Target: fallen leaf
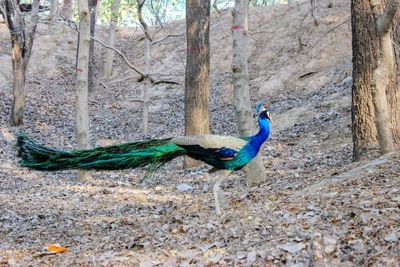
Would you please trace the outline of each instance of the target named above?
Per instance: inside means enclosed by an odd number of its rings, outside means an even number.
[[[49,244],[47,248],[48,252],[55,253],[63,253],[67,251],[67,248],[65,247],[63,247],[58,244]]]

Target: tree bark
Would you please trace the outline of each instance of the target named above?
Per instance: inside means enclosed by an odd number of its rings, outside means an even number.
[[[76,97],[76,126],[78,149],[85,149],[89,148],[89,128],[88,105],[88,75],[89,61],[90,39],[90,15],[87,0],[78,0],[79,18],[79,36],[77,69],[76,70],[77,74]],[[78,177],[81,181],[89,178],[89,174],[84,171],[79,171]]]
[[[116,46],[115,45],[115,36],[118,19],[119,8],[120,4],[120,0],[114,0],[111,9],[111,17],[109,29],[108,44],[112,47]],[[113,67],[114,51],[110,49],[107,49],[105,57],[105,61],[104,65],[103,76],[106,78],[111,76]]]
[[[352,0],[353,61],[352,114],[353,128],[353,156],[355,160],[369,156],[371,150],[377,148],[377,140],[382,154],[392,151],[395,145],[400,145],[400,118],[399,109],[400,97],[399,90],[400,80],[399,67],[400,62],[398,49],[393,49],[393,41],[400,40],[399,15],[389,9],[381,16],[382,5],[377,2],[365,0]],[[389,0],[387,7],[399,5],[398,0]],[[390,33],[391,23],[394,30]],[[393,15],[387,16],[388,12]]]
[[[209,37],[210,15],[210,0],[186,0],[186,21],[187,43],[187,58],[185,82],[185,134],[190,135],[209,134],[209,80],[210,62]],[[200,163],[190,158],[185,158],[184,167],[187,168],[194,167]]]
[[[61,11],[62,16],[68,19],[70,19],[72,18],[73,8],[73,1],[71,0],[64,0],[63,3]]]
[[[94,48],[94,43],[95,43],[93,39],[90,39],[89,60],[88,81],[89,90],[91,93],[94,89],[94,83],[95,67],[94,52],[95,46]],[[88,0],[88,3],[90,15],[90,36],[96,37],[95,36],[96,16],[97,5],[98,1],[96,0]]]
[[[249,136],[255,134],[256,128],[253,118],[253,111],[251,105],[249,85],[248,62],[247,32],[248,30],[248,14],[249,0],[236,0],[233,13],[233,24],[232,28],[233,38],[233,57],[232,64],[234,93],[234,104],[236,111],[240,135],[245,136]],[[260,153],[252,162],[245,167],[246,177],[246,184],[252,184],[259,183],[266,180],[266,171],[261,158]]]
[[[373,77],[373,72],[377,65],[377,58],[379,46],[378,35],[376,28],[376,23],[370,8],[369,0],[352,0],[351,8],[352,28],[353,66],[352,104],[352,121],[353,143],[353,156],[354,160],[358,160],[369,155],[370,151],[376,147],[377,141],[377,132],[375,124],[375,113],[371,95],[371,81]]]

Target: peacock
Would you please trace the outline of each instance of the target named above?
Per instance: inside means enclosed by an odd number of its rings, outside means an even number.
[[[257,104],[256,109],[258,116],[259,131],[256,135],[247,137],[239,137],[215,135],[204,135],[180,136],[164,139],[156,139],[95,148],[87,150],[78,150],[67,152],[42,146],[24,135],[18,135],[17,144],[18,155],[22,166],[41,171],[57,171],[69,169],[100,170],[114,170],[146,167],[151,171],[179,156],[188,156],[194,159],[202,161],[212,166],[214,170],[220,170],[221,174],[214,185],[213,190],[216,213],[221,214],[218,196],[220,183],[233,171],[242,169],[247,164],[257,155],[262,145],[268,138],[270,131],[269,123],[272,119],[268,109],[262,101]]]

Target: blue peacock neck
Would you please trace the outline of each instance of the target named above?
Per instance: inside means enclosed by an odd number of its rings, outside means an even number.
[[[259,130],[257,134],[251,137],[249,144],[253,149],[255,153],[256,154],[257,154],[262,144],[265,142],[269,135],[270,129],[269,123],[268,119],[261,114],[260,115],[258,119],[259,126]]]

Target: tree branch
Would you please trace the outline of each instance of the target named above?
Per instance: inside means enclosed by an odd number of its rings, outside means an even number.
[[[138,13],[138,17],[139,21],[142,26],[147,39],[150,40],[151,43],[152,39],[149,32],[148,26],[142,15],[142,9],[144,5],[146,0],[137,0],[138,7],[137,9]]]
[[[142,80],[146,76],[143,72],[136,67],[131,64],[123,53],[119,50],[114,47],[112,47],[108,45],[103,42],[92,36],[89,37],[96,42],[97,42],[106,48],[110,49],[117,53],[125,62],[129,67],[140,75]],[[71,20],[60,15],[61,18],[68,23],[68,27],[69,26],[73,29],[79,33],[80,32],[75,22]],[[75,26],[71,26],[72,23]]]
[[[350,17],[346,19],[346,20],[339,24],[335,26],[322,35],[314,44],[310,49],[311,51],[325,36],[334,31],[341,26],[346,23],[350,21],[351,18]]]
[[[91,39],[108,49],[110,49],[117,53],[125,62],[128,66],[129,67],[141,76],[138,82],[140,82],[144,80],[144,78],[149,77],[150,80],[153,85],[164,83],[169,84],[180,84],[179,82],[164,80],[156,80],[150,76],[147,75],[140,70],[129,62],[125,55],[119,50],[114,47],[108,45],[96,38],[92,36],[90,36]],[[67,22],[69,27],[75,30],[75,31],[79,33],[79,30],[75,22],[69,19],[64,17],[61,15],[59,15],[63,20]]]
[[[151,45],[154,45],[163,41],[168,38],[173,37],[177,37],[182,36],[186,33],[184,31],[183,33],[177,34],[170,34],[163,37],[157,40],[151,42]]]
[[[389,0],[386,5],[385,9],[383,13],[378,19],[377,23],[378,27],[378,30],[381,35],[388,32],[389,31],[392,24],[393,19],[399,6],[399,0]]]

